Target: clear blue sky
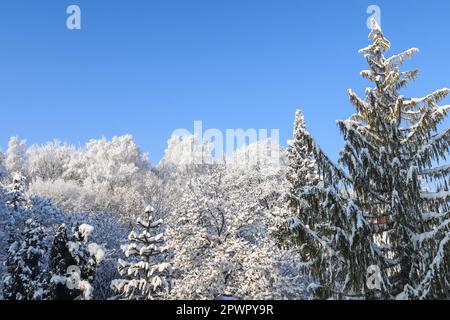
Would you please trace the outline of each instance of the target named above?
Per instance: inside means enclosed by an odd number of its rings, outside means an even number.
[[[154,163],[159,162],[173,129],[181,128],[192,129],[194,120],[202,120],[205,128],[280,128],[282,143],[291,137],[295,108],[302,107],[311,132],[322,146],[335,159],[343,143],[334,120],[349,116],[354,111],[347,99],[346,90],[351,87],[361,94],[369,83],[359,77],[359,71],[367,67],[364,60],[356,51],[367,44],[366,9],[369,4],[380,5],[382,12],[382,26],[387,36],[393,43],[393,53],[412,47],[419,47],[422,52],[405,67],[420,67],[422,75],[405,94],[420,96],[442,87],[450,87],[450,4],[449,0],[409,1],[379,1],[221,0],[86,0],[82,1],[50,0],[0,0],[0,145],[5,149],[9,136],[18,134],[32,143],[42,143],[55,138],[75,144],[84,144],[88,139],[132,133]],[[82,12],[82,30],[70,31],[66,28],[66,7],[71,4],[80,5]]]

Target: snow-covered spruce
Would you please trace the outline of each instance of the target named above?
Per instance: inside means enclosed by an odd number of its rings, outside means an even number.
[[[21,209],[26,205],[25,192],[25,184],[26,178],[19,173],[15,173],[12,178],[12,182],[7,188],[8,190],[6,204],[12,207],[15,211],[19,211]]]
[[[351,187],[346,180],[346,173],[336,165],[326,156],[308,133],[302,113],[298,111],[295,118],[293,140],[289,142],[287,154],[288,160],[288,168],[286,176],[288,183],[288,190],[286,194],[286,222],[282,227],[280,232],[289,245],[297,246],[302,260],[300,265],[304,273],[312,282],[308,287],[314,297],[321,299],[333,297],[342,298],[347,295],[352,296],[364,295],[366,267],[373,263],[370,233],[362,213],[351,198]]]
[[[18,239],[16,240],[11,239],[11,244],[9,248],[6,262],[7,272],[3,277],[3,295],[6,300],[39,300],[47,298],[47,282],[45,266],[43,262],[46,251],[44,243],[45,234],[43,228],[30,219],[25,222],[25,226],[22,235],[23,240]]]
[[[293,141],[289,149],[291,190],[289,194],[290,225],[305,260],[305,269],[316,282],[318,297],[345,297],[419,299],[443,298],[448,296],[450,274],[449,215],[448,166],[432,167],[437,163],[444,162],[449,150],[450,129],[438,134],[436,129],[450,110],[450,106],[438,106],[439,102],[450,93],[450,89],[439,90],[425,97],[417,99],[403,97],[398,91],[418,76],[418,70],[400,72],[399,66],[405,59],[419,50],[411,49],[389,58],[383,56],[391,45],[374,21],[370,38],[374,42],[360,51],[368,62],[370,70],[363,71],[361,75],[374,83],[375,87],[366,89],[366,99],[359,98],[355,92],[349,89],[349,97],[357,112],[346,121],[337,121],[346,141],[340,157],[341,169],[326,158],[298,119]],[[367,287],[366,270],[371,264],[380,267],[380,291]],[[302,169],[309,166],[304,156],[306,151],[307,158],[311,155],[315,162],[309,173],[314,177],[318,175],[319,179],[303,182],[304,173]]]
[[[129,234],[128,239],[131,244],[122,245],[121,247],[125,255],[130,261],[119,259],[118,264],[118,273],[126,278],[118,279],[112,281],[111,286],[122,298],[136,300],[148,300],[161,298],[169,293],[172,285],[171,280],[172,268],[170,263],[163,261],[166,249],[163,245],[164,243],[164,234],[160,233],[153,235],[155,231],[159,229],[163,222],[161,219],[154,221],[154,209],[149,206],[145,209],[145,219],[138,218],[137,225],[139,232],[133,231]]]
[[[92,242],[88,242],[88,238],[93,231],[93,227],[89,225],[76,223],[71,231],[73,235],[69,238],[67,234],[67,228],[64,224],[59,227],[54,238],[49,258],[50,280],[50,298],[56,300],[89,300],[93,298],[93,290],[92,283],[94,279],[97,267],[102,261],[104,257],[104,251],[102,247],[97,244]]]

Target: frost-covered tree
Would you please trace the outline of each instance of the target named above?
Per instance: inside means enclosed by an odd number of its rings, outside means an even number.
[[[28,195],[50,198],[58,206],[70,213],[79,212],[104,212],[117,216],[131,224],[136,218],[129,213],[142,212],[145,208],[147,175],[151,172],[151,166],[147,155],[142,152],[131,135],[114,137],[110,140],[103,139],[91,140],[82,148],[78,148],[57,142],[53,142],[40,146],[31,146],[27,152],[27,171],[29,176]]]
[[[326,157],[307,132],[301,118],[297,117],[294,139],[289,148],[290,168],[288,176],[291,182],[288,204],[292,215],[288,226],[297,233],[296,241],[305,261],[305,269],[315,282],[314,287],[319,292],[318,297],[332,297],[399,298],[419,299],[442,298],[448,296],[449,286],[449,216],[448,165],[436,166],[444,164],[450,141],[450,130],[438,133],[438,127],[448,112],[449,106],[438,107],[438,103],[449,93],[450,89],[442,89],[420,99],[406,98],[398,92],[417,76],[418,70],[401,72],[399,66],[404,60],[418,51],[414,48],[388,58],[384,55],[391,45],[373,20],[372,44],[360,51],[368,62],[370,70],[363,71],[361,75],[374,83],[376,87],[366,89],[365,100],[349,89],[350,100],[358,111],[346,121],[337,121],[346,141],[339,160],[344,169],[339,168]],[[367,269],[374,265],[381,271],[376,276],[380,286],[375,290],[367,285]],[[313,179],[305,179],[305,167],[307,174],[312,175]]]
[[[129,186],[134,176],[149,168],[149,163],[148,156],[142,153],[131,135],[124,135],[126,136],[113,137],[111,141],[107,141],[106,139],[92,140],[86,144],[86,149],[84,154],[84,158],[86,174],[86,183],[98,184],[103,184],[111,191],[120,186]]]
[[[286,292],[282,292],[280,283],[289,276],[280,272],[281,252],[273,245],[268,237],[264,222],[262,208],[254,194],[249,194],[247,199],[244,195],[246,190],[242,190],[241,199],[236,195],[239,191],[235,184],[240,182],[227,178],[226,166],[221,164],[209,165],[203,172],[192,176],[191,180],[178,204],[178,210],[171,216],[168,231],[170,247],[174,248],[173,261],[175,282],[172,296],[178,299],[219,299],[225,295],[240,299],[252,299],[287,298]],[[291,281],[292,287],[296,286],[299,282]]]
[[[182,137],[172,136],[168,142],[168,146],[166,150],[163,159],[159,162],[159,167],[168,170],[176,168],[181,169],[189,169],[206,164],[213,164],[213,159],[211,152],[212,148],[211,144],[205,142],[200,138],[194,135],[187,135]]]
[[[15,136],[10,138],[8,145],[8,149],[7,149],[5,161],[5,165],[9,173],[9,174],[13,175],[17,173],[24,175],[26,174],[25,170],[26,168],[26,140],[21,140],[19,137]]]
[[[11,244],[8,250],[8,254],[6,263],[7,271],[3,278],[3,294],[5,299],[12,300],[40,300],[46,298],[47,292],[47,286],[46,271],[44,265],[44,258],[46,251],[44,240],[45,236],[43,228],[30,219],[26,221],[24,230],[22,234],[23,240],[18,239]]]
[[[164,221],[154,219],[154,211],[152,207],[148,206],[145,210],[145,218],[136,220],[140,232],[133,231],[129,234],[128,239],[130,243],[121,247],[126,257],[131,260],[127,261],[119,259],[118,266],[118,273],[126,278],[113,280],[111,284],[112,288],[123,298],[135,300],[149,300],[163,297],[169,293],[172,285],[171,281],[172,268],[171,264],[163,260],[166,249],[163,245],[164,243],[164,233],[154,234],[161,226]]]
[[[225,182],[230,186],[230,190],[236,198],[236,201],[240,201],[253,202],[254,210],[261,212],[263,216],[270,211],[279,201],[284,187],[284,172],[286,164],[285,153],[278,143],[270,139],[266,139],[242,147],[226,160],[226,173]]]
[[[81,158],[83,165],[83,184],[84,188],[95,194],[95,204],[99,210],[104,211],[121,216],[131,222],[135,217],[129,214],[136,212],[142,212],[145,208],[144,197],[142,192],[145,174],[150,170],[150,163],[147,154],[142,153],[131,135],[124,135],[126,136],[113,137],[110,142],[105,139],[93,140],[86,144],[86,149],[83,153]]]
[[[72,157],[76,152],[75,148],[57,141],[53,141],[41,146],[33,145],[26,151],[27,157],[27,171],[31,179],[31,180],[40,179],[45,181],[49,180],[53,181],[62,178],[69,169],[69,165]]]
[[[109,212],[105,207],[96,200],[98,198],[99,194],[90,189],[78,184],[75,181],[59,179],[53,180],[45,180],[38,178],[32,181],[27,189],[26,193],[30,198],[35,197],[51,199],[53,203],[63,210],[67,213],[72,213],[81,212],[90,213],[100,211]]]
[[[161,161],[155,169],[155,175],[152,183],[147,183],[147,196],[152,194],[151,201],[152,204],[159,200],[161,200],[153,206],[163,215],[170,215],[177,211],[179,200],[184,195],[184,189],[194,175],[198,174],[204,170],[206,164],[210,163],[214,160],[211,154],[211,145],[203,141],[198,137],[194,135],[182,136],[184,137],[172,136],[168,142],[168,146]]]
[[[104,257],[104,251],[102,247],[93,242],[88,242],[88,238],[93,231],[93,227],[89,225],[76,223],[72,230],[73,235],[68,237],[67,232],[67,228],[64,224],[59,227],[54,238],[50,252],[49,263],[49,269],[51,277],[50,282],[50,298],[57,300],[89,300],[93,298],[93,288],[91,284],[94,280],[97,267],[102,261]]]

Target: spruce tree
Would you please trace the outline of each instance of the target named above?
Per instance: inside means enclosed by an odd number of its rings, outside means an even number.
[[[122,250],[127,258],[131,258],[131,261],[125,261],[119,258],[118,267],[119,274],[127,277],[124,279],[119,279],[113,280],[111,286],[122,297],[126,299],[149,300],[160,297],[169,292],[171,288],[171,275],[172,269],[170,264],[163,261],[163,256],[165,249],[162,245],[164,241],[164,234],[162,233],[152,236],[152,233],[160,227],[163,222],[161,219],[154,222],[153,213],[153,208],[149,206],[145,211],[145,219],[138,218],[137,222],[138,226],[141,230],[139,234],[132,230],[127,239],[132,243],[122,246]]]
[[[13,177],[12,183],[10,185],[9,184],[6,204],[14,208],[15,211],[17,211],[23,207],[26,203],[25,192],[25,185],[26,179],[23,175],[19,174],[15,174]]]
[[[367,292],[365,275],[367,266],[373,264],[376,260],[371,245],[369,227],[361,211],[350,198],[352,193],[348,175],[328,158],[315,142],[307,130],[303,116],[300,111],[296,112],[293,140],[289,141],[287,153],[288,161],[287,178],[288,184],[288,191],[286,195],[287,223],[281,230],[281,235],[289,239],[298,247],[302,261],[301,266],[304,273],[312,280],[308,288],[315,297],[320,299],[354,297],[366,297],[371,293]]]
[[[74,300],[78,293],[66,287],[65,278],[61,278],[66,275],[69,266],[74,265],[75,261],[70,254],[67,247],[68,239],[66,224],[61,224],[57,230],[51,247],[49,259],[49,270],[51,275],[50,288],[50,297],[54,300]]]
[[[46,272],[43,261],[46,251],[44,240],[45,235],[43,228],[30,219],[26,221],[24,230],[22,234],[24,240],[11,241],[12,243],[9,248],[6,264],[8,273],[3,277],[4,285],[3,290],[5,299],[14,300],[38,300],[46,298],[47,290]]]
[[[418,49],[411,49],[387,59],[384,54],[391,46],[374,20],[371,35],[372,44],[360,51],[368,62],[370,70],[362,71],[361,75],[374,83],[374,87],[366,89],[366,99],[359,98],[355,92],[349,90],[350,101],[356,108],[356,113],[346,120],[337,122],[346,142],[340,156],[341,168],[331,162],[314,142],[306,130],[302,118],[297,118],[293,141],[289,147],[289,167],[290,191],[288,195],[288,206],[291,217],[289,227],[295,231],[297,243],[303,256],[305,269],[314,281],[316,287],[322,289],[319,298],[330,296],[340,297],[391,298],[426,299],[447,297],[449,290],[449,231],[450,227],[448,177],[450,170],[445,161],[450,141],[450,129],[438,133],[438,127],[448,113],[450,106],[437,106],[450,93],[450,89],[439,90],[423,98],[406,98],[398,92],[418,76],[418,70],[400,71],[400,66],[406,58],[416,53]],[[366,270],[374,266],[378,270],[376,275],[379,285],[375,288],[368,286]],[[309,175],[320,178],[305,179],[304,168],[309,168]]]
[[[370,35],[372,44],[360,51],[368,62],[370,69],[361,72],[362,76],[374,83],[374,87],[366,89],[365,100],[349,89],[350,100],[358,111],[346,121],[337,121],[346,141],[341,157],[342,164],[347,168],[352,180],[354,195],[367,220],[371,222],[376,254],[381,258],[381,267],[384,271],[384,280],[390,297],[427,299],[447,297],[449,292],[450,260],[449,230],[450,225],[448,180],[449,166],[445,164],[450,142],[450,129],[438,133],[438,126],[445,119],[450,107],[437,105],[450,93],[450,89],[441,89],[422,98],[408,98],[400,94],[399,90],[405,87],[418,76],[418,70],[400,71],[400,66],[406,59],[419,51],[414,48],[388,58],[384,55],[391,45],[373,19],[373,29]]]

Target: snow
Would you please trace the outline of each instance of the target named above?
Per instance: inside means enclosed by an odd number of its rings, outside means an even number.
[[[412,182],[413,180],[414,175],[417,173],[417,167],[415,166],[410,166],[409,170],[408,168],[407,178],[407,182]]]
[[[409,104],[416,105],[420,103],[429,102],[431,101],[433,102],[437,102],[444,96],[450,94],[450,89],[448,88],[445,88],[438,90],[422,98],[416,98],[410,99],[408,103],[405,105],[411,105]]]
[[[443,191],[435,192],[421,192],[420,195],[423,199],[430,200],[434,200],[445,199],[450,197],[450,191],[441,190]]]
[[[88,250],[90,255],[95,258],[98,264],[102,262],[105,256],[105,253],[103,248],[99,245],[95,243],[89,243],[88,246]]]
[[[93,290],[94,290],[90,283],[87,281],[83,280],[78,282],[79,288],[82,292],[82,296],[84,300],[91,300],[93,296]]]
[[[76,255],[79,251],[80,247],[80,243],[76,242],[70,241],[67,243],[67,247],[69,251],[70,252]]]
[[[436,212],[427,212],[422,214],[422,219],[423,217],[424,221],[429,221],[435,219],[439,219],[445,217],[449,215],[449,212],[444,212],[440,213]]]
[[[79,230],[83,238],[86,239],[93,233],[94,229],[94,227],[88,224],[82,224],[79,226]]]
[[[58,284],[65,285],[67,280],[67,277],[64,276],[54,275],[52,276],[50,281],[55,284]]]

